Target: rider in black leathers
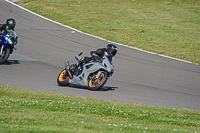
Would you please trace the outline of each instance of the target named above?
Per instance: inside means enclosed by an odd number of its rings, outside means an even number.
[[[90,54],[92,56],[98,56],[99,60],[100,58],[101,60],[104,55],[109,56],[110,55],[115,56],[117,52],[117,48],[116,45],[112,44],[108,44],[106,48],[101,48],[95,51],[91,51]],[[86,63],[88,62],[93,58],[91,57],[84,57],[79,61],[82,65],[82,63]]]
[[[72,64],[70,67],[70,71],[72,74],[77,72],[78,67],[82,65],[83,63],[87,63],[91,61],[93,56],[95,56],[100,60],[102,59],[105,54],[107,57],[111,56],[115,56],[117,52],[117,48],[116,45],[112,44],[108,44],[106,48],[102,48],[98,49],[95,51],[91,51],[90,54],[92,57],[88,57],[86,56],[80,59],[80,61],[76,64]],[[112,59],[108,59],[112,62]]]
[[[16,22],[13,18],[9,18],[8,20],[7,18],[6,24],[0,24],[0,34],[4,34],[8,31],[7,30],[11,29],[14,30],[16,23]]]

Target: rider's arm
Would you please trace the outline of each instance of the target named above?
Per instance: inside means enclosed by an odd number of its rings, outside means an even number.
[[[99,49],[95,50],[97,51],[91,51],[90,54],[92,56],[98,56],[103,57],[106,50],[106,48],[101,48]]]
[[[94,53],[95,55],[95,51],[91,51],[90,53],[91,57]]]
[[[4,34],[7,30],[6,25],[7,24],[0,24],[0,32]]]
[[[97,55],[101,58],[104,56],[106,49],[107,48],[101,48],[95,51],[96,56]]]

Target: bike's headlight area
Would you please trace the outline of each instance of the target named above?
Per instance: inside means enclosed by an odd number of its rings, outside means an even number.
[[[7,38],[7,42],[12,45],[12,41],[11,38]]]
[[[109,68],[114,69],[114,66],[112,65],[109,66],[111,67]]]
[[[114,66],[112,65],[110,65],[111,71],[111,73],[114,73]]]

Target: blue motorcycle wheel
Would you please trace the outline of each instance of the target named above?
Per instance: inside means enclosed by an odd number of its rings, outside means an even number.
[[[99,79],[89,79],[88,85],[88,89],[93,90],[97,90],[101,88],[101,86],[102,88],[105,83],[106,83],[108,76],[107,72],[102,71],[99,77],[97,78]]]
[[[0,55],[0,64],[4,64],[6,62],[9,57],[10,53],[10,49],[4,49],[2,53],[2,55]]]
[[[57,78],[57,82],[59,86],[65,86],[69,85],[69,77],[70,77],[66,69],[62,70],[60,74],[59,74]]]

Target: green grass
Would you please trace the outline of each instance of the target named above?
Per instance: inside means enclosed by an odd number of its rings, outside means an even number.
[[[169,133],[173,132],[186,133],[186,132],[191,133],[200,132],[200,112],[191,110],[166,108],[162,107],[147,106],[135,104],[128,104],[119,102],[99,100],[97,99],[85,97],[74,97],[63,95],[39,92],[28,90],[6,87],[0,87],[0,132],[4,133],[13,132],[25,133],[30,132],[75,132],[92,133],[103,132],[107,133],[112,132],[112,133],[123,132],[129,133],[138,132],[144,132],[153,133],[157,132],[162,133]]]
[[[51,19],[80,30],[84,32],[102,37],[115,42],[124,44],[161,54],[194,62],[200,64],[200,1],[198,0],[120,0],[32,0],[23,0],[17,3],[35,12]],[[90,133],[102,132],[111,133],[123,132],[130,133],[134,132],[167,133],[175,132],[184,133],[191,133],[200,132],[200,112],[191,110],[181,109],[176,109],[123,103],[111,101],[106,101],[85,97],[73,97],[48,93],[38,92],[7,87],[0,87],[0,132],[17,132],[21,133],[34,132],[81,132]]]
[[[51,19],[93,35],[99,36],[106,39],[145,50],[189,61],[200,64],[200,0],[41,0],[22,0],[22,1],[16,3],[35,12]]]

